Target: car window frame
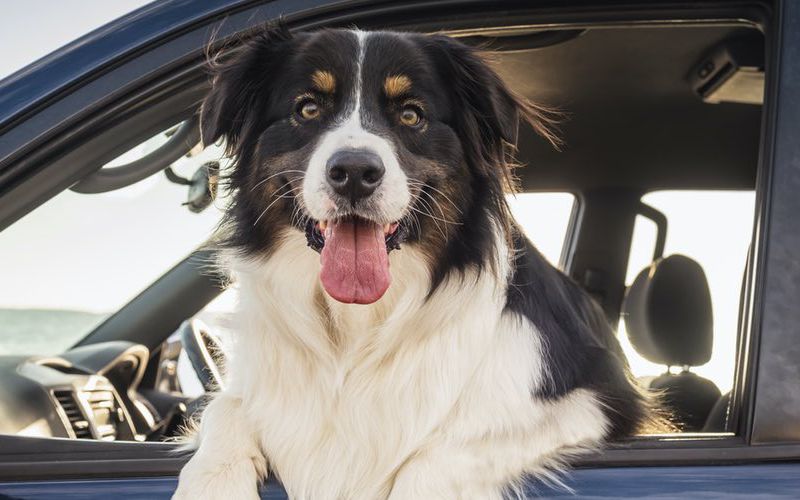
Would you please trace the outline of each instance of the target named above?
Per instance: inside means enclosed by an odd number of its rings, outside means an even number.
[[[500,13],[467,13],[462,24],[480,14],[484,24],[508,22],[508,16],[521,23],[526,16],[538,23],[596,24],[600,20],[609,23],[678,19],[747,19],[765,29],[767,36],[767,93],[763,115],[762,142],[756,201],[756,224],[748,309],[741,383],[734,397],[741,399],[742,416],[736,436],[685,436],[680,439],[636,439],[616,444],[577,463],[577,467],[602,467],[626,465],[679,465],[703,463],[730,463],[800,458],[800,438],[779,432],[787,422],[768,415],[777,398],[767,385],[775,381],[776,372],[757,360],[762,352],[773,353],[797,343],[799,332],[790,329],[800,322],[800,311],[791,312],[791,322],[784,321],[781,302],[798,299],[790,280],[800,284],[800,270],[781,273],[780,264],[796,242],[800,200],[793,199],[789,188],[794,177],[791,160],[800,154],[786,127],[797,125],[800,113],[792,114],[777,103],[789,93],[795,111],[798,93],[789,89],[789,81],[800,62],[787,60],[800,49],[800,31],[788,29],[800,23],[800,5],[781,0],[773,10],[767,3],[699,8],[690,12],[666,7],[625,10],[621,6],[555,10],[526,9],[518,15],[512,8]],[[207,86],[205,79],[191,78],[202,64],[200,49],[213,26],[223,38],[281,13],[292,26],[346,25],[357,22],[367,27],[392,23],[397,27],[430,28],[444,16],[432,3],[393,8],[348,3],[348,9],[326,11],[324,0],[304,3],[278,2],[234,10],[221,23],[213,17],[175,34],[165,43],[121,58],[115,65],[71,88],[67,94],[17,120],[14,128],[5,130],[12,135],[2,146],[0,158],[11,158],[0,172],[0,229],[89,173],[62,160],[72,154],[96,154],[95,161],[106,161],[165,126],[186,118]],[[0,435],[0,477],[4,479],[38,479],[60,477],[118,477],[150,475],[175,475],[187,458],[174,456],[174,444],[77,441]],[[569,255],[581,217],[583,203],[577,203],[565,250]],[[124,125],[127,139],[98,149],[98,138],[120,134]],[[427,8],[439,15],[417,17]],[[156,102],[163,108],[160,114],[151,111]],[[800,361],[784,369],[798,369]],[[568,271],[570,257],[563,258]],[[16,129],[28,127],[23,135]],[[800,402],[794,411],[800,415]]]

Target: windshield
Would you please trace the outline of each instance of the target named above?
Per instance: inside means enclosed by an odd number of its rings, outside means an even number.
[[[4,263],[0,292],[0,354],[32,354],[47,355],[63,352],[200,245],[212,235],[221,217],[225,201],[218,199],[201,213],[193,213],[183,204],[187,198],[187,186],[170,182],[163,172],[125,188],[102,194],[88,195],[65,191],[0,233],[0,262]],[[188,179],[202,164],[222,157],[221,147],[210,147],[192,157],[184,157],[172,164],[176,174]],[[164,134],[159,134],[111,162],[108,166],[118,165],[143,156],[165,142]]]

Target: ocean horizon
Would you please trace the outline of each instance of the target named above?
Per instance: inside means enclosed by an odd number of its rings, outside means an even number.
[[[51,309],[22,308],[18,309],[0,309],[0,334],[3,338],[0,342],[0,355],[52,355],[62,353],[76,343],[109,316],[109,313],[93,313],[84,311]]]

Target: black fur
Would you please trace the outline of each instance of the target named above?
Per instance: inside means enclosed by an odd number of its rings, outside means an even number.
[[[545,384],[536,391],[536,396],[554,400],[577,388],[586,388],[595,390],[605,405],[604,410],[611,423],[610,438],[614,439],[634,434],[648,418],[647,402],[630,379],[624,355],[602,311],[583,289],[568,277],[551,266],[524,236],[515,227],[513,240],[515,250],[514,273],[509,286],[507,308],[529,319],[538,329],[542,337],[547,368]]]

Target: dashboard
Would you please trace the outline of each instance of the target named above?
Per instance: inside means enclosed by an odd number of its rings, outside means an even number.
[[[0,358],[0,433],[25,436],[54,437],[77,439],[144,441],[158,418],[156,410],[137,392],[148,363],[149,351],[145,346],[123,341],[114,341],[75,348],[57,357],[39,357],[5,356]]]

